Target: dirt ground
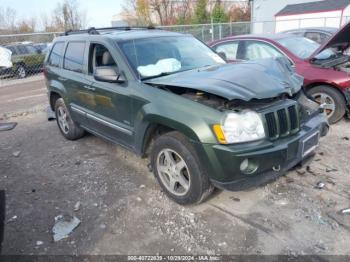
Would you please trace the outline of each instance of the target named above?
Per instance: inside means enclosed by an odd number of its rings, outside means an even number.
[[[19,125],[12,131],[0,132],[0,189],[6,190],[6,218],[3,254],[158,254],[286,254],[290,255],[313,254],[350,255],[350,214],[340,214],[340,210],[350,207],[350,169],[349,152],[350,122],[344,120],[332,127],[328,136],[321,140],[321,144],[313,160],[301,168],[293,170],[276,181],[255,189],[240,192],[216,191],[211,198],[201,205],[184,207],[177,205],[166,197],[147,168],[148,161],[140,158],[118,146],[91,135],[74,142],[65,140],[59,132],[55,122],[47,122],[44,110],[46,106],[45,92],[43,82],[39,80],[34,86],[42,91],[31,93],[16,106],[10,101],[12,114],[3,107],[0,116],[7,112],[2,121],[16,121]],[[52,228],[55,222],[54,218],[61,214],[71,214],[80,219],[81,223],[68,238],[55,242],[52,238]],[[0,106],[10,99],[9,95],[21,88],[14,84],[1,94],[5,87],[0,87]],[[79,210],[73,211],[78,200],[81,204]],[[325,183],[322,189],[317,188],[319,182]],[[32,98],[41,99],[32,104]]]

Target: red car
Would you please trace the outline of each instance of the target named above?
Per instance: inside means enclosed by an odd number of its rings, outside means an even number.
[[[295,69],[297,73],[304,77],[304,86],[307,91],[316,101],[320,103],[328,117],[330,123],[334,123],[338,121],[346,114],[350,117],[350,64],[349,57],[346,53],[349,46],[350,36],[350,22],[341,29],[325,43],[321,45],[309,39],[291,34],[259,35],[248,35],[229,37],[213,42],[209,44],[217,53],[226,58],[227,62],[236,62],[249,60],[284,57],[287,57],[291,64]]]

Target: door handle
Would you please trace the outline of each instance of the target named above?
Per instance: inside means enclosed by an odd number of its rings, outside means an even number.
[[[82,86],[86,89],[90,90],[91,91],[95,91],[95,88],[93,87],[87,86],[89,85],[87,85]]]

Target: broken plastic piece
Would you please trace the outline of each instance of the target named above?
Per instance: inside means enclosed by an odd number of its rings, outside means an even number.
[[[17,122],[11,122],[7,123],[0,123],[0,131],[7,131],[11,130],[15,128],[17,124]]]
[[[68,237],[69,235],[80,223],[81,222],[77,217],[68,215],[60,215],[56,217],[55,218],[55,224],[52,230],[53,234],[53,238],[55,242]]]

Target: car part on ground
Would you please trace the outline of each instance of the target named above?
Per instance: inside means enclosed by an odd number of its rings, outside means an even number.
[[[244,189],[267,182],[280,176],[312,154],[319,143],[319,138],[328,132],[328,123],[317,103],[307,98],[302,88],[302,79],[282,58],[275,61],[259,61],[240,64],[226,64],[223,59],[198,40],[188,35],[152,29],[114,28],[93,29],[84,31],[70,32],[56,39],[45,62],[44,72],[49,93],[50,106],[55,112],[57,122],[63,136],[72,140],[80,138],[85,130],[121,145],[143,156],[150,156],[153,171],[161,187],[170,198],[180,204],[190,204],[202,202],[211,193],[213,186],[231,190]],[[161,62],[166,68],[158,67]]]
[[[7,123],[0,123],[0,131],[8,131],[13,129],[17,126],[17,122],[9,122]]]

